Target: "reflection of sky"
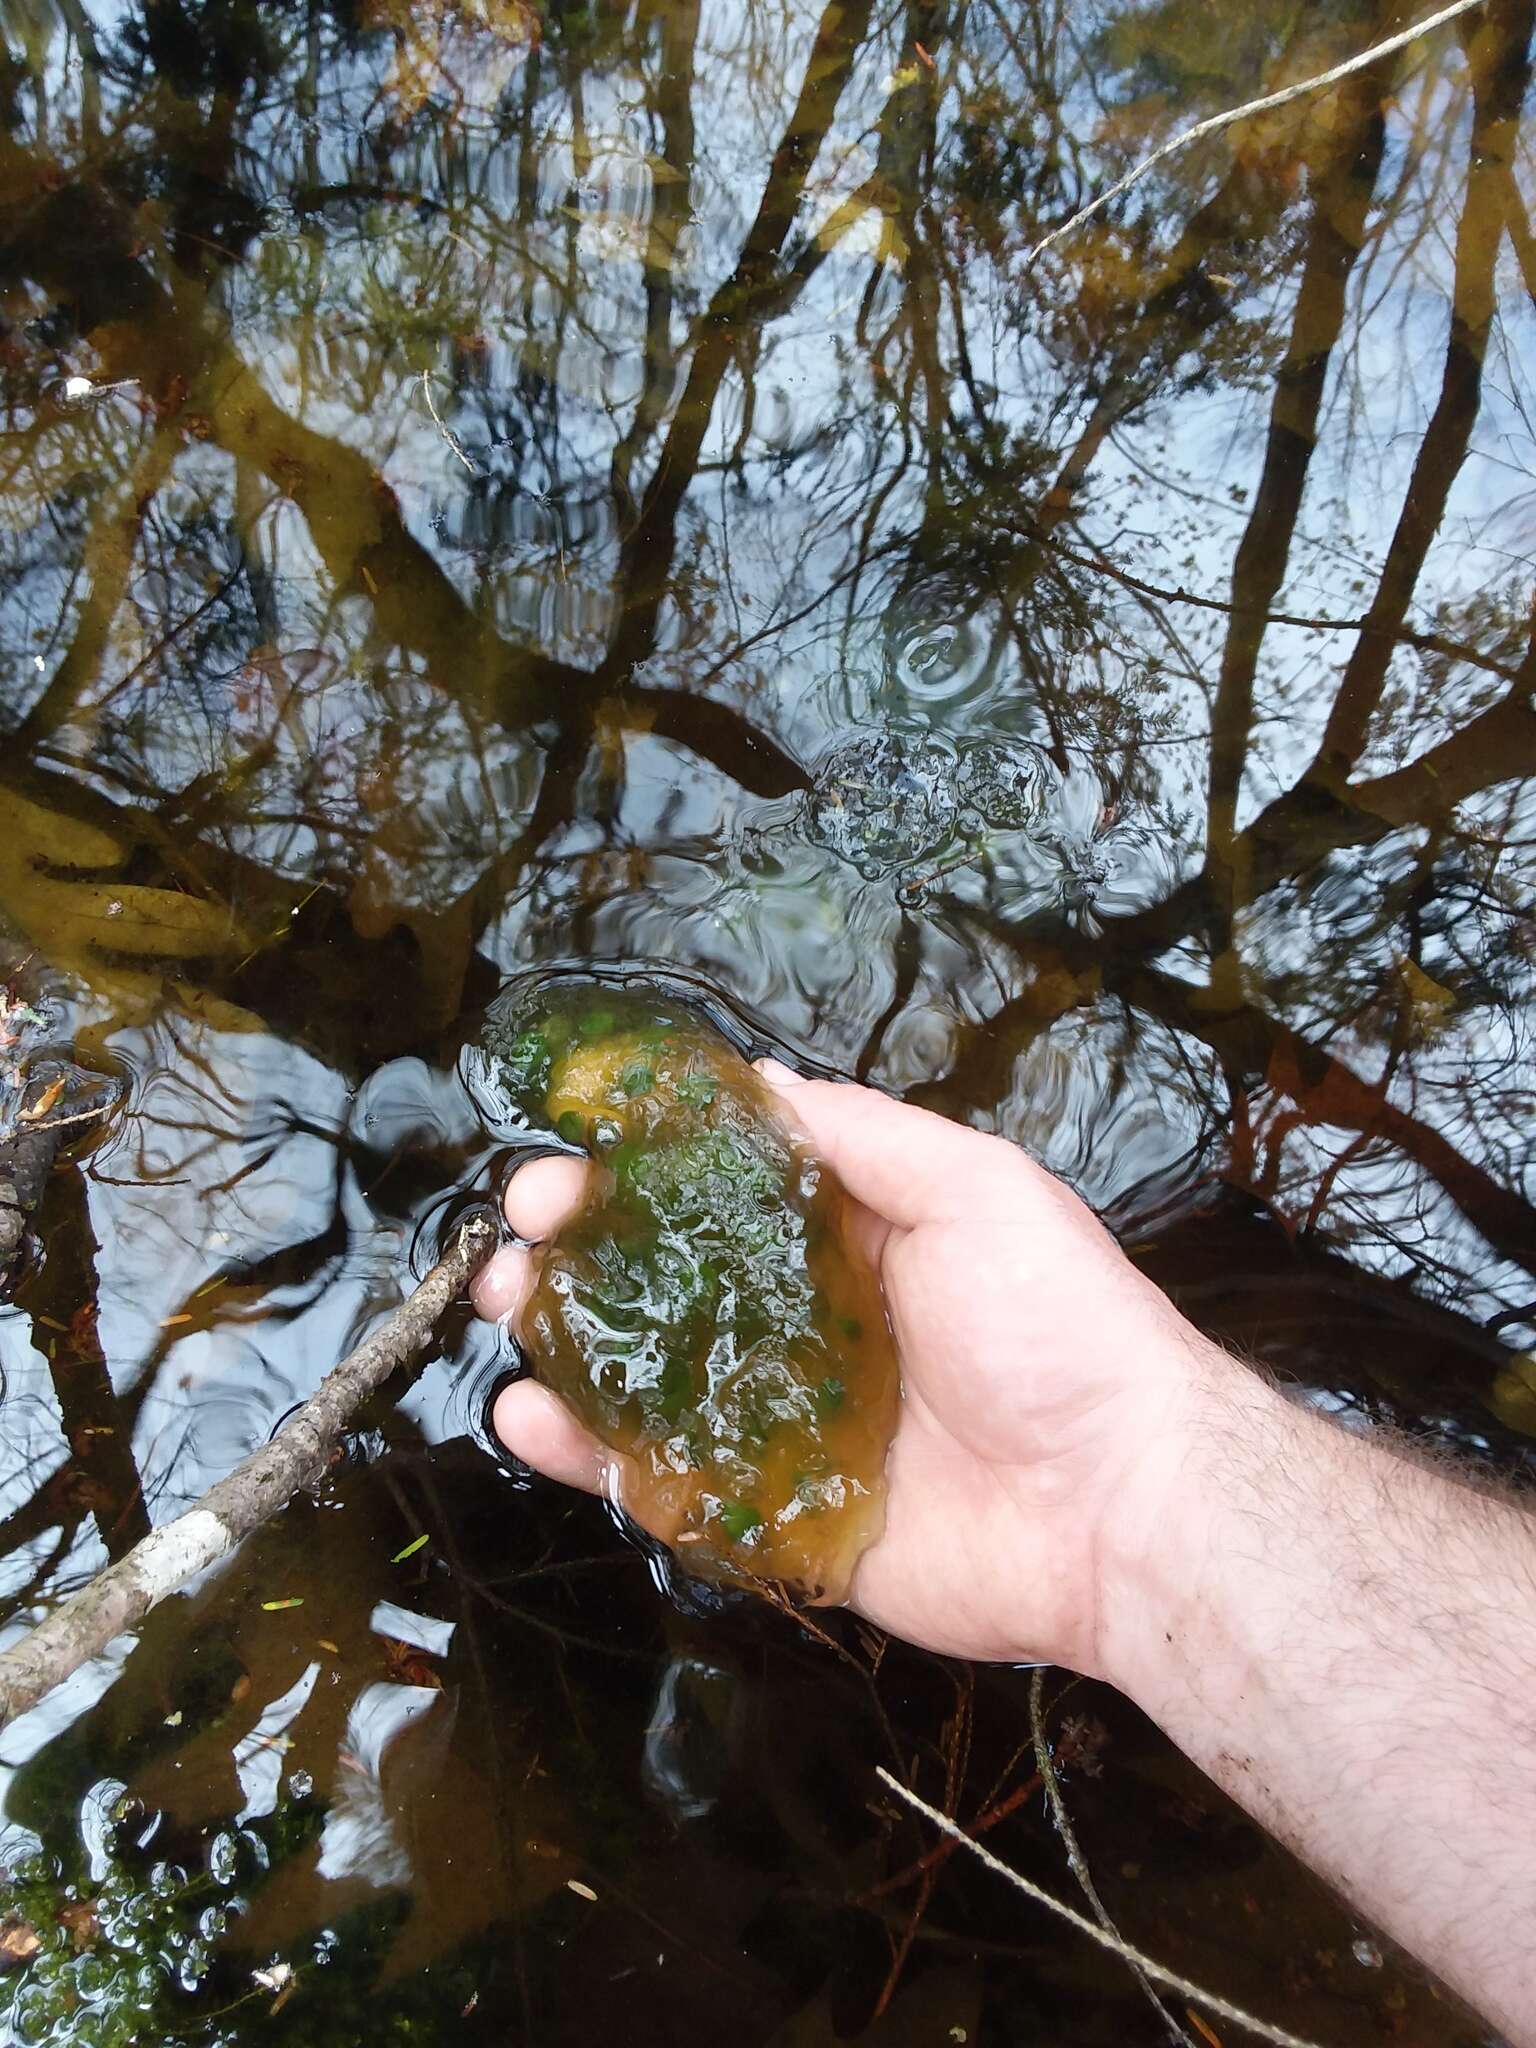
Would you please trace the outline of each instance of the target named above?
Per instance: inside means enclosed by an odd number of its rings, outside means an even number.
[[[381,1775],[386,1751],[393,1741],[435,1707],[445,1712],[443,1694],[427,1688],[380,1683],[365,1687],[351,1707],[343,1748],[356,1764],[338,1774],[334,1799],[324,1819],[317,1874],[329,1881],[355,1875],[382,1889],[407,1886],[412,1876],[409,1854],[385,1801]]]
[[[492,170],[513,148],[471,124],[453,238],[408,207],[385,208],[375,233],[335,223],[315,266],[313,233],[282,213],[226,287],[241,351],[294,416],[379,461],[419,538],[467,600],[489,594],[506,637],[590,665],[614,624],[611,523],[583,546],[560,536],[606,494],[608,460],[632,406],[646,310],[640,259],[572,262],[570,213],[646,217],[656,140],[635,83],[599,72],[584,83],[585,166],[577,162],[571,112],[550,85],[538,102],[539,194],[526,237],[509,234]],[[855,238],[829,257],[798,304],[769,328],[754,380],[754,430],[738,445],[742,382],[728,375],[683,519],[703,577],[719,587],[712,618],[690,614],[689,669],[810,604],[797,624],[773,630],[725,687],[750,688],[766,722],[797,752],[814,753],[827,722],[871,716],[868,698],[825,701],[833,677],[881,674],[882,578],[865,573],[855,614],[843,606],[859,507],[889,482],[883,513],[860,541],[873,551],[919,522],[923,466],[896,474],[889,407],[850,333],[873,260]],[[1361,608],[1355,583],[1400,495],[1438,370],[1450,259],[1443,235],[1424,234],[1413,177],[1355,282],[1370,318],[1352,318],[1281,604],[1347,618]],[[1101,454],[1082,507],[1087,533],[1138,574],[1220,595],[1260,463],[1269,384],[1259,376],[1149,405]],[[778,118],[765,75],[790,92],[806,24],[798,19],[771,73],[763,70],[766,10],[708,9],[694,119],[703,144],[673,278],[680,316],[701,306],[738,245]],[[506,391],[529,352],[549,358],[551,431],[527,435],[509,460],[468,387],[456,407],[449,365],[429,364],[455,430],[487,477],[469,479],[433,424],[391,321],[428,276],[435,312],[456,291],[489,345],[488,385]],[[1000,428],[1068,444],[1087,407],[1047,330],[1031,327],[1005,272],[967,251],[968,347]],[[1461,477],[1426,587],[1456,597],[1485,587],[1523,535],[1529,436],[1507,374],[1513,351],[1496,350],[1481,438],[1489,449]],[[1164,662],[1175,726],[1194,739],[1141,765],[1167,806],[1186,803],[1203,772],[1204,697],[1219,644],[1219,618],[1178,610],[1176,650],[1136,604],[1116,599],[1097,658],[1117,681],[1145,653]],[[1314,633],[1273,628],[1261,667],[1254,800],[1287,783],[1313,737],[1340,648]],[[865,55],[810,184],[810,225],[868,173],[893,52],[877,42]],[[340,615],[299,535],[279,535],[285,633],[302,646],[329,632],[355,642],[367,607]],[[992,686],[965,719],[983,725],[1019,696],[1018,662],[1000,620],[989,620]],[[476,506],[508,501],[527,561],[453,539]],[[1282,335],[1295,285],[1291,275],[1240,303],[1244,317]],[[415,859],[433,870],[432,839],[458,836],[429,784],[400,794],[428,819]],[[326,123],[317,144],[319,176],[350,177],[350,136]],[[1430,171],[1454,177],[1464,155],[1464,118],[1438,126]],[[270,135],[272,189],[301,182],[291,134]],[[343,97],[364,109],[377,81],[361,63]],[[338,752],[366,760],[378,707]],[[483,795],[502,816],[529,794],[496,788],[494,772]],[[450,710],[448,727],[416,751],[460,757]],[[177,469],[206,471],[218,458],[193,449]],[[736,454],[746,481],[706,473]],[[888,315],[899,291],[893,274],[875,302]],[[554,516],[550,496],[573,499],[572,519]],[[564,322],[558,356],[547,345],[555,318]],[[970,69],[991,69],[996,50],[980,50]],[[941,155],[956,150],[952,108]],[[326,811],[336,791],[310,792]]]
[[[337,1145],[349,1135],[369,1146],[374,1173],[396,1145],[414,1144],[453,1158],[473,1131],[459,1083],[411,1061],[395,1062],[359,1093],[302,1049],[265,1034],[202,1033],[196,1049],[206,1068],[195,1067],[166,1040],[167,1024],[118,1041],[117,1049],[140,1076],[117,1134],[92,1157],[91,1211],[100,1246],[100,1334],[119,1395],[141,1394],[131,1446],[156,1521],[178,1512],[266,1438],[408,1286],[413,1219],[394,1223],[373,1204]],[[0,1365],[7,1393],[0,1415],[0,1517],[23,1506],[40,1480],[64,1461],[60,1418],[48,1368],[23,1314],[0,1311]],[[471,1421],[454,1369],[430,1367],[408,1398],[409,1413],[429,1439],[460,1431]],[[304,1277],[239,1293],[240,1270],[326,1233],[339,1217],[345,1232]],[[49,1532],[0,1562],[0,1590],[24,1583],[54,1538]],[[67,1561],[71,1574],[96,1569],[101,1547],[88,1518]],[[222,1275],[235,1279],[206,1329],[193,1327],[199,1302]]]
[[[287,1731],[302,1713],[323,1671],[320,1663],[312,1660],[283,1693],[265,1705],[253,1728],[236,1743],[233,1753],[234,1766],[245,1804],[236,1817],[237,1824],[273,1813],[281,1794]]]

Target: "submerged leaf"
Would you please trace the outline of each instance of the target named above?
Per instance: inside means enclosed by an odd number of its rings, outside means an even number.
[[[9,1920],[0,1926],[0,1969],[7,1969],[24,1962],[37,1953],[41,1945],[40,1936],[26,1921],[18,1918]]]
[[[37,1098],[18,1112],[18,1121],[26,1123],[42,1122],[56,1105],[64,1090],[65,1078],[61,1073],[45,1086]]]

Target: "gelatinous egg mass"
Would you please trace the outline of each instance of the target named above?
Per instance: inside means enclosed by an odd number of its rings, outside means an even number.
[[[515,990],[494,1007],[465,1071],[483,1105],[587,1149],[594,1162],[587,1205],[542,1251],[521,1334],[532,1368],[606,1445],[622,1454],[622,1505],[694,1570],[780,1581],[811,1598],[841,1599],[860,1555],[883,1527],[885,1461],[900,1402],[898,1370],[878,1279],[851,1241],[849,1200],[830,1172],[786,1124],[773,1093],[734,1047],[698,1014],[653,988],[617,987],[559,977]]]

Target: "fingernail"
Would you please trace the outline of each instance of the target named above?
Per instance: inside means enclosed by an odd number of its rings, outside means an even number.
[[[784,1064],[772,1058],[763,1058],[754,1063],[757,1071],[771,1084],[778,1087],[787,1087],[800,1084],[805,1078]]]

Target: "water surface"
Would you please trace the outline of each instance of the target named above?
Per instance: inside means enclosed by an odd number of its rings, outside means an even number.
[[[1196,1318],[1344,1414],[1522,1466],[1536,1437],[1536,1218],[1531,1156],[1536,787],[1532,573],[1530,6],[1509,6],[1190,150],[1037,259],[1035,243],[1180,124],[1325,68],[1401,24],[1396,13],[1190,0],[1127,7],[712,0],[659,4],[13,0],[0,25],[0,931],[62,1045],[124,1085],[116,1112],[64,1150],[38,1221],[45,1250],[0,1312],[0,1617],[19,1628],[257,1446],[432,1256],[450,1198],[500,1165],[453,1071],[459,1036],[507,975],[548,961],[655,962],[697,978],[777,1045],[1019,1141],[1077,1186]],[[1028,1786],[1027,1678],[923,1660],[836,1616],[813,1635],[759,1604],[673,1597],[603,1512],[503,1470],[481,1433],[500,1340],[459,1322],[439,1358],[372,1412],[331,1483],[2,1739],[5,1855],[53,1858],[21,1903],[45,1917],[74,1883],[144,1976],[5,2000],[25,2039],[368,2040],[1160,2043],[1167,2033],[1127,1973],[954,1862],[893,1884],[929,1844],[879,1794],[879,1761],[972,1822]],[[1327,2043],[1464,2043],[1480,2037],[1104,1691],[1046,1691],[1084,1854],[1119,1925],[1152,1954]],[[998,1851],[1065,1897],[1074,1879],[1037,1792],[994,1823]]]

